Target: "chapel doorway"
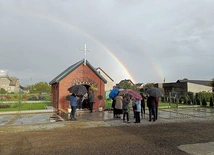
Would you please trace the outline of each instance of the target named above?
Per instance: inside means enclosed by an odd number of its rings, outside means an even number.
[[[88,93],[87,91],[87,95],[84,96],[82,102],[82,109],[89,109],[88,95]],[[91,85],[83,85],[85,86],[87,90],[89,90],[90,86]]]

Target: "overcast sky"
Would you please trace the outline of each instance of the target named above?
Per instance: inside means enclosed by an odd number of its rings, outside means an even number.
[[[41,81],[49,82],[68,67],[84,58],[84,52],[80,50],[84,48],[85,42],[90,52],[87,53],[87,60],[95,67],[101,67],[117,84],[120,80],[127,79],[131,79],[136,83],[163,82],[164,76],[167,82],[174,82],[180,79],[187,78],[191,80],[211,80],[214,76],[214,0],[108,0],[4,0],[0,0],[0,70],[7,70],[9,76],[14,76],[20,79],[21,85],[27,85]]]

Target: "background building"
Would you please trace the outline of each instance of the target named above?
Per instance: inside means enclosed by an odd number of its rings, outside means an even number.
[[[9,93],[17,93],[21,90],[20,89],[19,79],[15,77],[11,77],[7,75],[2,75],[1,73],[0,78],[0,88],[1,88],[8,92]]]

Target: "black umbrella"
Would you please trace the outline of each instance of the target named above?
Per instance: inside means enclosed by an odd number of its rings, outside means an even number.
[[[163,95],[163,94],[160,89],[156,88],[148,88],[146,91],[149,95],[155,97],[159,97]]]
[[[85,95],[87,92],[87,90],[85,86],[83,85],[75,85],[73,86],[72,86],[69,88],[68,89],[69,92],[77,95]]]
[[[140,91],[142,92],[146,92],[149,88],[141,88]]]

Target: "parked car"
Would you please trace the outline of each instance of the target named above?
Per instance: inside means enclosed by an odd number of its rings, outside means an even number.
[[[30,96],[27,100],[31,101],[35,101],[38,100],[36,96]]]
[[[38,96],[38,100],[45,100],[45,97],[43,96]]]

